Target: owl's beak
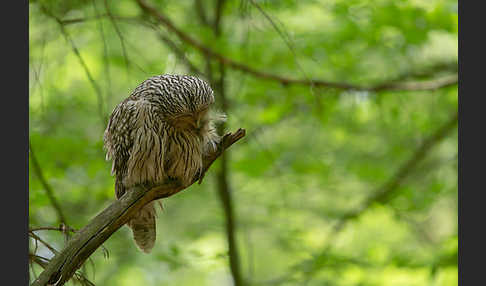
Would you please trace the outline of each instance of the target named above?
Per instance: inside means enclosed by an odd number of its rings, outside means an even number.
[[[190,125],[195,129],[199,129],[200,127],[200,120],[196,118],[193,117],[191,121],[190,120]]]

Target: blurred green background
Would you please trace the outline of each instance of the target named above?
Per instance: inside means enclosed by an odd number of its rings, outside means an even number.
[[[173,1],[147,0],[147,4],[169,19],[178,30],[214,52],[206,53],[142,8],[137,1],[38,1],[29,3],[29,111],[31,154],[29,173],[29,227],[57,227],[62,221],[78,230],[114,200],[114,179],[110,175],[110,162],[105,161],[102,140],[107,118],[115,106],[146,78],[160,74],[194,74],[210,81],[215,91],[217,106],[228,114],[227,130],[246,129],[247,136],[229,149],[224,172],[220,159],[211,168],[202,185],[196,185],[164,201],[157,223],[157,243],[151,254],[145,255],[134,246],[129,228],[121,227],[80,269],[79,274],[97,285],[232,285],[234,276],[230,270],[226,222],[229,218],[233,224],[241,280],[246,285],[457,285],[457,129],[455,125],[458,101],[457,81],[442,82],[457,74],[457,0],[309,0],[265,1],[257,0]],[[304,79],[303,84],[283,84],[220,61],[214,53],[258,71],[293,79]],[[60,231],[34,231],[41,239],[59,250],[65,245],[65,237]],[[369,88],[387,83],[388,88],[370,90],[308,84],[311,78]],[[234,217],[228,218],[220,196],[222,176],[228,184]],[[49,259],[54,255],[42,244],[30,238],[30,253]],[[33,262],[30,271],[31,280],[43,270]],[[68,285],[81,284],[74,278]]]

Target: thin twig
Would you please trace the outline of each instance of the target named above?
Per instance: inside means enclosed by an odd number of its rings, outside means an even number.
[[[104,3],[107,14],[111,22],[120,41],[123,55],[125,60],[126,68],[128,74],[129,71],[129,61],[125,46],[124,38],[116,22],[116,21],[115,17],[111,14],[110,8],[107,0],[104,0]]]
[[[253,0],[249,0],[250,3],[257,8],[257,9],[269,22],[275,30],[280,36],[291,52],[293,54],[295,63],[304,76],[307,81],[308,79],[310,87],[313,87],[313,83],[310,80],[307,74],[303,68],[300,64],[298,60],[297,53],[295,52],[295,48],[293,43],[289,35],[285,32],[280,29],[275,22],[270,16],[269,14],[265,12],[261,6]]]
[[[34,92],[37,87],[39,88],[39,92],[41,103],[41,109],[42,113],[40,114],[44,115],[45,109],[45,105],[42,86],[40,82],[40,76],[44,62],[46,56],[45,55],[46,37],[42,37],[42,45],[40,62],[37,69],[33,63],[33,61],[30,57],[31,57],[31,52],[30,54],[31,49],[29,49],[29,65],[30,63],[32,65],[32,69],[34,74],[34,79],[35,79],[32,85],[32,91]]]
[[[29,253],[29,260],[30,260],[36,263],[42,267],[43,269],[48,263],[49,261],[50,260],[46,258],[35,254]]]
[[[215,17],[213,23],[213,28],[215,35],[219,37],[221,34],[221,25],[223,9],[224,9],[225,0],[217,0],[216,6]]]
[[[34,239],[40,242],[50,250],[53,254],[57,254],[59,252],[56,249],[42,239],[33,232],[29,231],[29,236],[30,236]]]
[[[42,227],[30,228],[29,231],[33,231],[50,230],[64,232],[68,231],[69,232],[76,232],[76,230],[67,226],[63,225],[60,227]]]
[[[60,20],[60,23],[63,25],[68,25],[80,23],[85,23],[83,22],[94,20],[98,20],[105,17],[109,17],[108,16],[107,14],[96,14],[95,16],[83,17],[78,18],[64,19]]]
[[[196,11],[200,20],[201,21],[203,25],[208,26],[209,24],[209,22],[206,15],[206,12],[203,5],[202,4],[201,0],[195,0],[195,5]]]
[[[34,250],[34,254],[36,254],[38,249],[38,240],[34,239],[35,245]]]
[[[77,232],[77,230],[63,224],[59,227],[44,227],[30,228],[29,231],[32,232],[44,230],[58,231],[66,234],[70,232],[74,232],[73,233]],[[109,252],[107,248],[103,245],[99,246],[101,247],[103,252],[103,256],[107,259],[109,258]],[[34,253],[35,255],[37,248],[37,240],[35,240],[36,242],[36,247]]]
[[[50,261],[50,260],[44,257],[31,253],[29,253],[29,263],[31,266],[31,270],[36,278],[37,279],[36,274],[33,267],[32,266],[32,262],[37,264],[43,268],[44,269],[45,269]],[[94,286],[96,285],[89,280],[83,275],[78,273],[75,273],[74,278],[83,285]]]
[[[58,23],[61,33],[65,39],[70,45],[72,49],[83,69],[90,83],[95,91],[97,97],[98,105],[98,112],[102,125],[103,129],[106,125],[108,117],[106,115],[104,111],[104,104],[103,99],[102,92],[100,88],[94,79],[89,69],[81,55],[77,47],[67,31],[64,26],[62,21],[43,6],[41,6],[42,11],[48,16],[54,19],[56,23]]]
[[[96,17],[98,19],[97,23],[99,28],[100,33],[103,44],[103,60],[106,77],[107,84],[106,93],[106,100],[107,106],[110,106],[111,98],[112,98],[111,77],[110,66],[109,62],[108,49],[107,43],[103,26],[103,22],[99,12],[98,11],[96,4],[96,0],[92,0],[92,2]],[[112,18],[111,15],[110,18]]]
[[[29,139],[29,152],[32,165],[34,172],[38,178],[46,193],[51,203],[57,214],[59,222],[63,224],[67,224],[66,219],[60,206],[60,205],[55,197],[54,193],[51,187],[45,178],[39,163],[36,157],[31,143]]]

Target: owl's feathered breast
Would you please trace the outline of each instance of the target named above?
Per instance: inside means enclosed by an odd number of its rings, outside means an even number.
[[[158,183],[170,176],[179,179],[184,183],[189,183],[200,170],[202,166],[202,155],[206,145],[218,139],[215,131],[210,120],[204,120],[208,107],[213,103],[214,99],[211,89],[207,83],[195,77],[187,76],[164,75],[150,78],[139,85],[130,96],[116,106],[112,114],[104,135],[104,145],[107,152],[107,159],[113,160],[112,173],[117,178],[117,198],[124,194],[124,189],[139,183]],[[189,124],[182,128],[174,122],[185,122],[184,116],[195,121],[187,121],[194,125]],[[197,126],[200,121],[208,126]]]

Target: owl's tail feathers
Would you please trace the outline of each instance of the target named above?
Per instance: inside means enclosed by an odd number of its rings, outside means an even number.
[[[128,225],[132,230],[134,239],[139,249],[146,253],[150,253],[155,244],[156,236],[156,222],[155,224],[156,213],[153,202],[151,202],[143,207],[129,222]]]

